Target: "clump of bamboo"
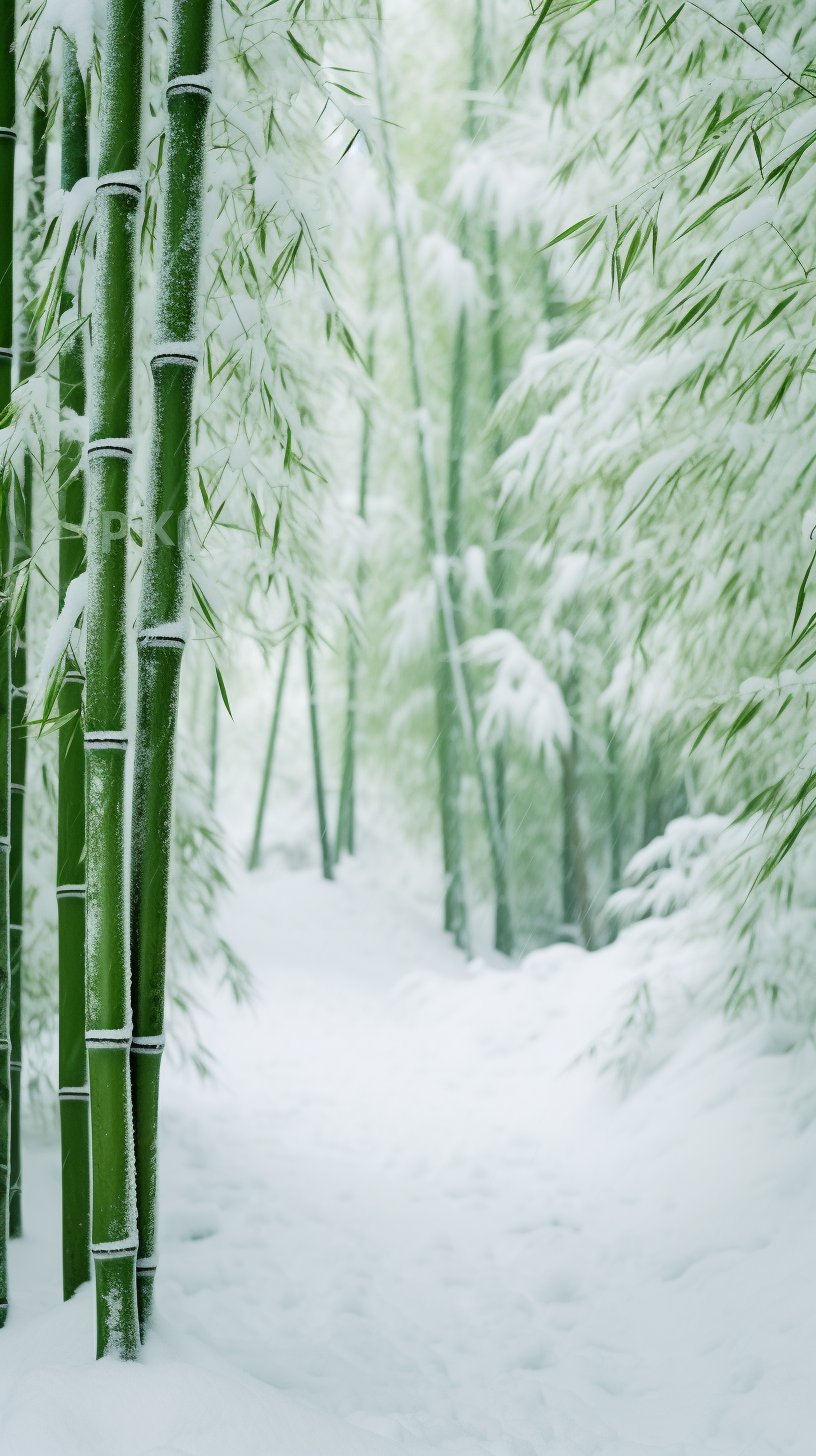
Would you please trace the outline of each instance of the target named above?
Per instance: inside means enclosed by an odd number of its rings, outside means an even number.
[[[83,677],[74,653],[69,651],[59,697],[59,755],[57,852],[57,890],[59,989],[59,1091],[62,1183],[62,1258],[64,1298],[68,1299],[90,1276],[90,1161],[87,1070],[85,1036],[85,784],[82,718]],[[59,464],[59,602],[62,609],[69,586],[83,571],[85,554],[82,532],[85,489],[81,443],[72,422],[85,414],[84,351],[82,333],[73,331],[60,353],[60,402],[63,425]],[[85,90],[73,41],[66,36],[63,45],[62,91],[63,95],[61,183],[67,192],[88,172],[88,144]],[[62,301],[62,317],[69,314],[73,301],[66,292]]]
[[[96,292],[93,321],[93,363],[89,439],[88,603],[86,613],[86,821],[87,829],[86,1036],[89,1070],[92,1159],[92,1248],[96,1282],[97,1354],[135,1358],[139,1347],[135,1271],[137,1236],[129,1056],[131,1036],[125,872],[126,639],[127,540],[132,414],[133,337],[138,214],[141,192],[139,174],[145,0],[109,0],[102,70],[101,125],[97,190]]]
[[[131,1054],[139,1234],[137,1281],[140,1325],[143,1337],[151,1312],[156,1264],[157,1131],[160,1060],[164,1041],[164,1001],[174,755],[188,578],[184,534],[188,509],[194,387],[198,350],[199,281],[206,128],[210,91],[206,75],[211,25],[211,0],[177,0],[174,4],[167,92],[168,117],[165,200],[157,308],[156,349],[152,360],[155,406],[152,460],[145,535],[144,575],[138,638],[138,712],[133,794],[131,875],[131,942],[133,1033]]]
[[[11,1078],[9,900],[11,643],[10,593],[9,584],[11,561],[10,517],[11,470],[7,465],[3,475],[0,521],[0,1328],[5,1324],[8,1307],[8,1253]],[[13,342],[13,218],[15,134],[15,15],[14,0],[0,0],[0,419],[7,413],[11,397]]]

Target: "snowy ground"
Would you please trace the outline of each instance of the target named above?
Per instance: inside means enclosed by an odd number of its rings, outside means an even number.
[[[168,1071],[163,1136],[162,1256],[156,1330],[140,1367],[93,1364],[90,1295],[59,1305],[56,1148],[30,1134],[27,1162],[28,1238],[12,1252],[14,1308],[0,1350],[0,1450],[21,1456],[382,1456],[396,1448],[406,1456],[763,1456],[812,1453],[812,1367],[816,1343],[816,1058],[810,1045],[791,1052],[774,1028],[691,1017],[680,1040],[628,1092],[581,1052],[616,1019],[631,975],[620,947],[589,957],[569,946],[534,955],[521,970],[466,966],[435,931],[429,908],[378,880],[373,868],[346,867],[335,886],[321,884],[312,870],[262,873],[238,885],[231,934],[257,975],[258,1003],[252,1011],[227,1008],[208,1036],[220,1060],[220,1084],[209,1089]]]

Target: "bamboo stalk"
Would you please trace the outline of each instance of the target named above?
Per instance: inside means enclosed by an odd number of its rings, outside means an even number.
[[[10,863],[9,871],[11,1000],[10,1021],[11,1063],[12,1072],[9,1225],[9,1237],[22,1236],[21,1092],[23,1043],[22,1032],[22,968],[24,885],[24,837],[27,749],[26,720],[28,571],[31,555],[34,462],[30,450],[25,453],[22,491],[16,494],[14,514],[13,570],[16,576],[25,575],[17,600],[12,642]],[[32,111],[32,170],[27,212],[25,264],[22,289],[24,320],[20,347],[19,378],[21,384],[33,375],[36,363],[36,340],[32,312],[36,301],[33,261],[39,251],[44,215],[48,73],[46,68],[34,96]]]
[[[383,127],[383,150],[387,191],[397,255],[398,272],[417,425],[419,475],[425,547],[432,560],[437,599],[439,642],[444,644],[437,675],[438,747],[442,788],[442,822],[446,877],[450,852],[452,872],[462,874],[460,808],[445,785],[447,765],[444,744],[445,694],[451,690],[444,677],[449,673],[461,728],[472,753],[486,827],[494,883],[502,883],[506,894],[506,851],[499,828],[493,791],[477,735],[474,696],[469,674],[465,671],[450,584],[450,570],[434,500],[432,450],[408,266],[406,241],[400,219],[389,127]],[[382,53],[382,0],[378,0],[379,39],[374,48],[378,104],[381,115],[386,116]],[[453,838],[446,844],[446,821]]]
[[[209,774],[208,805],[211,811],[215,811],[217,799],[219,732],[220,693],[217,680],[214,675],[211,687],[209,735],[208,751],[209,755]]]
[[[281,714],[284,690],[291,645],[291,637],[287,637],[285,644],[277,681],[273,710],[264,761],[261,784],[252,840],[248,861],[248,870],[255,870],[260,866],[263,828]]]
[[[9,577],[11,564],[10,516],[11,470],[7,465],[2,484],[2,514],[0,518],[0,571],[3,580],[0,595],[0,1329],[5,1325],[8,1307],[8,1251],[11,1077],[10,1028],[9,861],[10,801],[11,630]],[[15,134],[15,0],[0,0],[0,418],[4,417],[10,404],[13,344],[13,218]]]
[[[578,926],[584,945],[588,950],[593,948],[594,936],[585,848],[578,813],[578,755],[576,734],[573,726],[568,746],[561,749],[563,830],[562,835],[562,885],[563,917],[567,926]],[[574,724],[578,705],[578,686],[574,669],[569,675],[565,687],[564,698]]]
[[[494,411],[503,391],[503,355],[502,320],[503,310],[498,239],[495,226],[491,223],[487,233],[488,267],[490,374],[491,404]],[[490,557],[490,580],[493,603],[493,627],[501,632],[506,626],[507,578],[506,511],[501,502],[495,512],[493,546]],[[493,770],[497,824],[502,844],[502,859],[508,863],[507,807],[507,769],[505,743],[500,738],[493,748]],[[513,922],[507,894],[497,894],[494,939],[495,949],[511,956],[514,946]],[[492,455],[494,462],[503,451],[503,441],[497,430],[492,439]]]
[[[168,122],[164,214],[157,304],[156,345],[153,357],[154,425],[138,644],[138,692],[132,823],[131,888],[133,1042],[131,1056],[139,1239],[137,1285],[140,1330],[143,1339],[151,1316],[157,1256],[156,1233],[159,1077],[164,1036],[164,1005],[174,760],[188,583],[185,531],[188,507],[199,306],[199,283],[206,132],[210,90],[206,75],[211,29],[211,0],[174,0],[167,92]]]
[[[137,217],[141,193],[139,178],[145,0],[108,0],[102,75],[92,379],[89,444],[88,602],[86,612],[87,674],[85,731],[87,856],[86,1021],[90,1092],[92,1161],[92,1248],[96,1281],[97,1354],[136,1358],[139,1346],[135,1275],[137,1234],[129,1054],[131,1036],[125,870],[126,629],[127,547],[132,418],[133,343],[136,278]]]
[[[85,1017],[85,773],[82,716],[83,679],[75,654],[69,650],[59,697],[59,753],[57,855],[57,897],[59,981],[59,1092],[62,1189],[62,1247],[63,1295],[66,1300],[91,1276],[90,1235],[90,1137]],[[84,570],[85,552],[82,532],[85,492],[81,442],[69,424],[61,439],[59,466],[59,601],[62,608],[69,585]],[[63,43],[61,184],[68,192],[88,171],[88,136],[85,88],[77,62],[75,42],[66,36]],[[64,425],[86,413],[83,334],[75,332],[60,352],[60,406]],[[61,316],[70,315],[74,299],[64,292]]]
[[[445,889],[443,923],[461,947],[467,944],[467,921],[462,842],[461,810],[451,758],[450,731],[457,704],[449,642],[450,635],[440,594],[447,590],[447,573],[436,573],[438,653],[434,668],[434,683],[437,730],[436,743],[440,793],[440,818]],[[444,560],[444,543],[434,507],[432,451],[405,241],[399,213],[395,169],[388,132],[385,126],[383,133],[383,158],[395,246],[413,402],[415,411],[423,545],[426,558],[433,563],[435,555]],[[375,41],[375,58],[378,104],[381,116],[386,115],[382,52],[382,17],[378,4],[379,36]]]
[[[349,634],[347,665],[347,704],[335,850],[337,859],[344,851],[353,855],[356,841],[355,788],[358,681],[358,652],[356,635],[353,626]],[[372,425],[370,406],[366,400],[362,410],[358,504],[358,514],[361,521],[365,522],[370,464]],[[373,322],[369,328],[365,364],[367,379],[373,380],[375,363],[375,328]],[[357,600],[361,604],[365,573],[362,563],[357,572]],[[368,314],[372,320],[374,311],[376,270],[373,269]]]
[[[326,803],[319,724],[316,680],[311,623],[308,619],[304,630],[306,675],[317,816],[323,878],[329,881],[333,879],[333,858]]]

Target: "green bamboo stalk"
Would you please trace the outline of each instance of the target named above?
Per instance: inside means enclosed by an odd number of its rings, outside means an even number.
[[[63,1295],[66,1300],[91,1276],[90,1235],[90,1137],[85,1017],[85,773],[82,727],[83,676],[73,651],[69,651],[59,697],[58,796],[57,891],[59,983],[59,1094],[62,1184],[62,1247]],[[62,609],[69,586],[84,570],[85,552],[82,532],[85,494],[82,446],[71,423],[86,413],[83,333],[76,331],[62,348],[59,363],[61,412],[63,423],[59,464],[59,602]],[[85,89],[72,38],[63,40],[61,184],[67,192],[88,173],[88,136]],[[64,292],[61,316],[70,318],[74,300]]]
[[[209,774],[208,805],[211,811],[215,811],[217,799],[219,732],[220,692],[217,680],[214,676],[211,687],[209,735],[208,751],[209,755]]]
[[[273,709],[264,761],[260,791],[250,852],[248,858],[248,869],[252,871],[260,867],[263,830],[263,825],[271,779],[275,751],[280,721],[287,670],[292,638],[287,636],[277,682]]]
[[[10,505],[13,473],[6,466],[2,483],[0,526],[0,574],[3,580],[0,595],[0,1329],[5,1325],[8,1307],[8,1255],[11,1075],[10,1022],[9,861],[10,835],[10,738],[11,668],[10,573],[11,564]],[[13,347],[13,218],[15,134],[15,0],[0,0],[0,420],[6,415],[10,403]]]
[[[15,497],[13,560],[14,575],[23,577],[22,587],[18,591],[12,643],[10,862],[10,946],[11,992],[10,1030],[12,1079],[9,1226],[9,1237],[22,1236],[21,1086],[22,1082],[22,973],[24,878],[24,832],[27,749],[26,720],[28,571],[31,555],[34,460],[28,450],[25,455],[22,491]],[[33,375],[36,364],[36,341],[33,314],[37,294],[32,264],[38,252],[43,229],[49,72],[45,69],[34,94],[32,110],[32,170],[27,212],[25,261],[22,287],[24,321],[20,345],[19,378],[21,384]]]
[[[444,525],[444,540],[452,618],[455,622],[457,642],[462,640],[463,632],[460,583],[460,561],[461,557],[463,472],[467,427],[469,325],[467,306],[464,302],[459,310],[454,333],[452,356],[448,450],[447,495]],[[442,684],[442,705],[446,720],[445,745],[450,793],[459,805],[462,793],[463,734],[458,711],[452,673],[447,673]],[[473,98],[480,84],[482,51],[482,17],[481,0],[476,0],[470,90],[465,106],[464,136],[466,141],[472,141],[475,134],[475,118]],[[466,946],[468,936],[466,904],[459,898],[457,881],[448,881],[446,902],[446,924],[453,934],[456,945]],[[464,260],[469,257],[469,233],[467,215],[463,211],[459,223],[459,249]]]
[[[307,618],[304,630],[306,675],[317,816],[323,877],[327,880],[333,880],[333,858],[328,820],[323,772],[315,671],[311,621]]]
[[[457,699],[449,637],[443,603],[438,599],[437,610],[438,651],[434,668],[434,683],[437,731],[436,742],[440,795],[440,817],[444,878],[444,927],[463,948],[468,939],[460,800],[450,745],[451,724],[456,715]],[[387,126],[383,131],[383,158],[395,246],[413,402],[415,411],[423,548],[427,560],[444,557],[444,540],[434,513],[432,452],[408,264],[407,250],[398,208],[395,169]],[[378,4],[379,35],[374,44],[379,114],[387,115],[382,55],[382,18]],[[436,576],[437,596],[447,589],[447,573]]]
[[[131,872],[131,946],[133,1033],[131,1060],[139,1240],[137,1279],[139,1322],[143,1339],[151,1316],[157,1256],[156,1241],[159,1082],[163,1037],[174,758],[188,581],[186,542],[199,310],[199,283],[206,137],[210,89],[206,76],[211,30],[211,0],[174,0],[167,91],[168,118],[164,213],[157,303],[156,344],[152,362],[154,390],[154,431],[143,566],[144,575],[138,638],[138,701],[133,793]]]
[[[437,677],[438,750],[440,766],[443,842],[447,884],[450,885],[449,862],[453,873],[462,874],[461,835],[461,816],[448,774],[445,708],[452,690],[461,727],[472,753],[485,822],[494,883],[506,885],[506,853],[499,827],[493,791],[477,735],[474,696],[471,680],[462,659],[461,644],[450,586],[450,573],[444,538],[435,509],[433,485],[433,458],[408,267],[407,248],[399,213],[395,172],[388,126],[383,128],[383,152],[387,193],[396,248],[399,281],[416,418],[421,502],[425,549],[432,560],[438,610],[438,630],[441,647]],[[381,0],[377,3],[379,33],[374,49],[378,105],[382,116],[386,115],[382,52],[382,23]]]
[[[503,306],[498,238],[495,226],[491,223],[487,232],[489,317],[490,389],[491,405],[494,411],[504,390],[504,353],[502,327]],[[506,507],[500,502],[495,513],[493,544],[489,565],[494,628],[500,632],[507,627],[507,580]],[[508,864],[507,805],[507,768],[505,742],[500,738],[493,748],[493,770],[497,825],[501,840],[503,862]],[[495,949],[511,956],[514,946],[513,924],[505,883],[505,894],[497,893],[494,938]],[[501,433],[496,429],[492,442],[492,455],[495,462],[504,449]]]
[[[623,826],[621,809],[620,778],[621,770],[618,733],[612,721],[611,714],[607,714],[607,752],[606,767],[608,806],[610,855],[610,893],[613,894],[621,888],[622,878],[622,860]]]
[[[88,603],[86,611],[87,673],[85,729],[87,868],[86,981],[86,1039],[89,1067],[92,1162],[92,1247],[96,1282],[97,1354],[135,1358],[139,1348],[135,1269],[137,1248],[135,1179],[129,1058],[131,1035],[125,866],[126,632],[127,548],[132,419],[133,344],[136,279],[145,0],[108,0],[102,74],[92,378],[89,441]]]
[[[358,681],[358,651],[356,634],[353,626],[349,634],[347,665],[347,704],[340,792],[339,798],[335,852],[337,859],[344,852],[354,854],[356,840],[355,787]],[[365,522],[370,464],[372,425],[370,406],[366,400],[362,409],[358,504],[358,514],[361,521]],[[373,321],[369,329],[365,363],[366,375],[369,380],[373,380],[375,363],[375,329]],[[372,269],[372,280],[368,314],[373,319],[376,297],[376,269]],[[361,605],[365,574],[362,563],[357,572],[357,602]]]
[[[562,843],[562,885],[563,919],[568,926],[578,926],[585,948],[593,949],[594,935],[585,849],[578,814],[578,753],[576,733],[573,726],[568,744],[560,750],[562,770],[562,804],[563,820]],[[578,687],[574,671],[569,674],[563,696],[574,724],[578,703]]]

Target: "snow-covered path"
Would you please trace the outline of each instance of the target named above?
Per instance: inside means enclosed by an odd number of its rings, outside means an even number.
[[[221,1062],[218,1086],[202,1087],[169,1071],[163,1137],[162,1253],[156,1330],[143,1367],[100,1371],[89,1361],[91,1300],[57,1307],[54,1148],[29,1149],[30,1182],[41,1194],[29,1241],[15,1250],[16,1311],[0,1353],[0,1426],[19,1455],[205,1456],[230,1449],[248,1456],[383,1456],[389,1449],[454,1456],[765,1456],[812,1452],[810,1371],[816,1340],[812,1273],[816,1248],[816,1060],[810,1046],[782,1057],[783,1039],[773,1029],[692,1022],[679,1048],[627,1095],[582,1052],[627,997],[628,972],[618,948],[591,957],[566,946],[530,957],[522,970],[464,966],[417,906],[354,866],[332,887],[307,872],[249,877],[240,885],[229,933],[256,973],[259,999],[252,1011],[229,1009],[207,1035]]]

